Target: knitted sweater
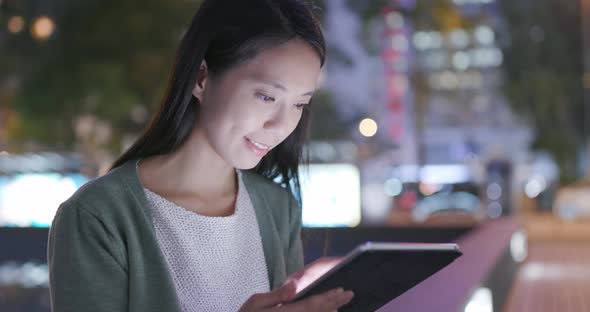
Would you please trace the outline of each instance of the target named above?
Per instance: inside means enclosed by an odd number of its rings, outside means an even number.
[[[49,285],[52,310],[62,312],[117,312],[121,311],[140,312],[181,312],[180,306],[166,262],[158,244],[146,197],[139,179],[136,167],[137,159],[126,163],[107,174],[86,184],[60,206],[50,229],[48,247]],[[259,229],[271,290],[280,287],[290,273],[301,270],[303,266],[303,257],[300,234],[301,230],[301,209],[290,193],[276,184],[252,171],[242,171],[243,179],[254,208]]]
[[[254,209],[243,184],[240,171],[238,170],[238,189],[234,214],[224,217],[210,217],[201,215],[183,208],[145,188],[157,239],[167,263],[181,307],[184,312],[211,311],[237,311],[251,295],[269,291],[268,275],[263,253],[262,244]]]

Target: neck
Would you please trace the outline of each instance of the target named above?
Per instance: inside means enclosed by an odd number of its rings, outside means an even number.
[[[237,193],[237,182],[235,169],[221,158],[210,145],[200,130],[196,128],[185,143],[177,150],[171,153],[147,158],[140,163],[140,176],[145,187],[158,191],[163,194],[182,196],[195,196],[205,199],[223,196]]]

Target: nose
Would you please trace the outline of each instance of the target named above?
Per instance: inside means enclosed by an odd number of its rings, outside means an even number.
[[[274,110],[273,110],[267,115],[263,125],[263,129],[275,132],[282,134],[289,126],[288,109],[287,111],[286,105],[278,104]]]

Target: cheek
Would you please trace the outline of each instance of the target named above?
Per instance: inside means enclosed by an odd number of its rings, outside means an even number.
[[[239,110],[239,105],[233,101],[231,96],[225,96],[216,94],[206,99],[206,103],[202,106],[200,114],[200,122],[209,128],[214,127],[212,128],[226,127],[232,124],[232,119],[236,119],[235,116],[241,114],[235,110]]]
[[[296,110],[293,111],[288,117],[285,123],[286,124],[285,128],[285,132],[283,140],[287,138],[288,136],[292,134],[298,125],[302,117],[302,111]]]

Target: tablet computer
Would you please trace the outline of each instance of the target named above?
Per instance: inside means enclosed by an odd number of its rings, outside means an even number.
[[[349,312],[356,311],[374,311],[378,309],[451,263],[462,254],[457,244],[404,243],[387,243],[367,242],[357,247],[345,257],[341,262],[296,294],[293,301],[300,300],[339,287],[354,291],[354,297],[351,302],[339,309],[339,311]]]

